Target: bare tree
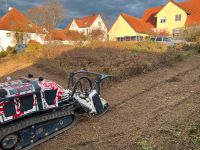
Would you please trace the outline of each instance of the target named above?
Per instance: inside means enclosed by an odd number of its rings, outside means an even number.
[[[100,29],[95,29],[97,30],[92,30],[89,34],[90,41],[91,40],[103,40],[105,37],[105,32],[104,31]]]
[[[52,0],[46,0],[43,5],[40,5],[32,8],[27,11],[27,13],[29,17],[32,21],[33,22],[38,25],[43,27],[44,28],[49,32],[50,32],[56,27],[57,27],[60,22],[64,17],[65,14],[66,16],[65,10],[64,12],[64,8],[58,1]]]
[[[47,38],[47,42],[46,49],[47,53],[46,53],[48,58],[49,58],[55,55],[54,53],[56,52],[54,49],[54,47],[52,41],[52,32],[58,25],[67,14],[67,11],[65,11],[63,5],[57,1],[53,0],[45,0],[45,2],[43,4],[32,8],[27,11],[27,14],[33,23],[45,29]]]
[[[69,40],[73,41],[77,44],[78,44],[82,45],[86,40],[86,36],[84,34],[77,31],[66,31],[65,35],[66,33],[66,35],[69,39]]]

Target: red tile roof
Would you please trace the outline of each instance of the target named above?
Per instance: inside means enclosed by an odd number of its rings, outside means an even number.
[[[148,33],[150,31],[150,27],[144,20],[137,18],[133,16],[130,16],[124,13],[121,14],[121,15],[126,21],[136,32],[141,33]]]
[[[36,24],[31,23],[31,22],[25,15],[15,8],[12,8],[11,10],[7,12],[4,16],[0,18],[0,30],[8,30],[13,31],[30,32],[42,32],[42,29],[35,25]]]
[[[155,28],[157,23],[157,18],[155,17],[158,12],[164,7],[160,6],[158,7],[156,7],[145,10],[144,14],[142,18],[143,20],[153,28]]]
[[[71,21],[66,27],[66,28],[64,29],[69,30],[73,21]]]
[[[185,10],[188,15],[186,23],[187,27],[188,26],[199,24],[200,24],[200,8],[199,10],[200,4],[200,0],[188,0],[184,2],[176,2],[172,0],[170,1],[172,2],[184,10]],[[156,16],[156,14],[165,6],[158,6],[160,7],[156,7],[148,9],[144,12],[144,16],[142,18],[144,21],[151,25],[153,26],[151,27],[156,27],[156,20],[157,20],[155,16]]]
[[[47,41],[49,39],[49,35],[51,36],[51,40],[67,41],[75,41],[80,39],[80,37],[84,34],[82,34],[77,31],[61,30],[53,30],[50,34],[46,36]]]
[[[53,30],[50,35],[51,35],[53,41],[54,40],[59,40],[63,41],[68,40],[68,38],[66,34],[68,32],[65,30]]]
[[[171,2],[176,5],[183,10],[188,14],[191,14],[189,13],[191,12],[186,9],[179,3],[173,0],[168,0]]]
[[[72,21],[67,25],[66,29],[69,29],[73,21],[75,21],[75,22],[78,26],[80,28],[84,28],[92,26],[92,25],[97,18],[100,14],[94,14],[96,15],[92,15],[85,17],[76,19],[72,19],[74,20]]]
[[[179,4],[185,9],[190,12],[190,15],[188,15],[186,23],[187,26],[198,25],[200,24],[200,0],[189,0],[185,2],[180,2]]]

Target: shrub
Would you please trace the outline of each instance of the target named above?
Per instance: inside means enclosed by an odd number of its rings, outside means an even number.
[[[133,52],[163,52],[167,50],[167,45],[160,43],[150,41],[134,42],[106,42],[94,41],[85,47],[95,49],[95,48],[102,49],[100,48],[107,49],[114,49],[123,50],[128,51],[126,50]]]
[[[161,43],[149,41],[142,41],[144,42],[139,42],[134,44],[132,47],[131,51],[138,52],[163,52],[167,50],[167,45]]]
[[[200,42],[199,42],[195,44],[195,48],[199,54],[200,52]]]
[[[177,52],[176,56],[175,54],[175,59],[178,61],[183,61],[186,57],[190,55],[192,53],[185,51],[179,51],[181,52]]]
[[[8,56],[7,55],[6,51],[1,51],[0,54],[0,58],[4,57]]]
[[[172,50],[181,51],[179,50],[187,51],[192,49],[192,46],[191,46],[186,43],[179,43],[175,44],[169,48]]]
[[[30,52],[34,52],[42,49],[44,47],[39,43],[29,43],[26,49],[26,50]]]
[[[193,27],[192,27],[184,31],[182,37],[183,35],[183,39],[184,38],[188,41],[194,42],[199,41],[200,33],[200,27],[196,26],[195,26]]]
[[[155,31],[150,31],[149,35],[150,34],[153,36],[169,36],[170,35],[169,31],[165,30],[159,30]]]
[[[105,35],[104,31],[99,29],[95,29],[97,30],[94,30],[91,32],[89,34],[90,41],[97,40],[103,40],[104,39],[104,35]]]
[[[7,54],[12,54],[10,55],[15,54],[17,53],[15,49],[15,47],[11,47],[9,46],[6,51]]]
[[[82,42],[83,44],[86,39],[86,35],[85,37],[84,33],[80,33],[76,31],[68,31],[65,33],[68,38],[68,40],[74,41],[75,43],[83,45],[82,44]]]
[[[36,63],[37,66],[42,68],[49,72],[51,72],[55,74],[64,75],[64,76],[69,73],[75,71],[82,69],[114,75],[113,80],[119,80],[123,79],[152,70],[157,69],[155,68],[171,65],[175,61],[179,60],[175,58],[177,51],[166,51],[168,50],[162,51],[160,49],[160,45],[152,46],[148,47],[147,50],[132,50],[128,49],[121,48],[123,49],[117,48],[100,48],[102,47],[94,48],[87,48],[89,47],[82,48],[78,48],[63,52],[59,55],[49,58],[45,57],[41,59],[39,59]],[[158,47],[158,50],[149,51],[153,47]],[[146,49],[145,47],[144,45],[144,49]]]

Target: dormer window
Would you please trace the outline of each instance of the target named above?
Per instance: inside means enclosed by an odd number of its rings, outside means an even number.
[[[176,21],[181,21],[181,14],[179,14],[175,16],[175,21],[178,22]]]
[[[161,23],[166,23],[166,17],[161,17],[160,22]]]
[[[101,22],[98,22],[98,26],[101,27]]]
[[[11,37],[11,33],[6,33],[7,38],[8,37]]]
[[[73,24],[72,23],[72,27],[75,27],[77,25]]]

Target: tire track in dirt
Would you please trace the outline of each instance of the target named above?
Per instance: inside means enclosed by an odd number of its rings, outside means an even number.
[[[114,105],[114,106],[111,107],[111,111],[114,109],[116,109],[121,106],[129,102],[129,101],[133,101],[133,99],[148,92],[149,92],[156,87],[158,87],[160,85],[170,81],[176,78],[177,77],[182,76],[192,71],[194,71],[200,68],[200,66],[198,66],[193,68],[192,68],[177,74],[172,77],[171,77],[168,79],[163,80],[153,85],[148,88],[143,90],[142,92],[136,93],[136,94],[132,96],[127,99],[126,99],[119,103]]]
[[[145,135],[149,136],[153,135],[157,136],[156,132],[165,122],[173,122],[174,116],[166,119],[165,116],[169,116],[170,111],[171,111],[177,107],[183,107],[189,100],[185,99],[189,99],[198,93],[199,89],[198,85],[200,81],[199,81],[198,77],[200,73],[200,69],[199,56],[194,61],[183,62],[178,65],[168,69],[163,69],[154,73],[150,73],[150,75],[144,75],[130,79],[131,81],[121,85],[119,89],[112,88],[105,91],[108,91],[107,95],[108,99],[112,93],[119,92],[110,99],[111,105],[111,109],[106,115],[101,118],[82,118],[73,129],[43,144],[35,149],[42,149],[46,150],[50,148],[51,150],[72,149],[79,150],[90,149],[128,149],[135,150],[134,143]],[[123,89],[128,84],[140,84],[139,88],[132,86]],[[121,95],[119,94],[125,92],[131,92],[128,96]],[[148,79],[154,79],[154,75],[158,76],[158,79],[148,82]],[[187,90],[195,91],[193,93],[187,92]],[[194,85],[194,87],[189,87],[190,83]],[[149,86],[147,89],[141,87]],[[192,114],[192,110],[188,113]],[[194,80],[198,82],[193,83]],[[184,119],[188,119],[181,116]],[[198,104],[197,107],[200,107]]]
[[[120,103],[111,108],[111,110],[112,111],[113,111],[112,109],[116,109],[116,107],[119,107],[129,102],[133,102],[133,98],[134,99],[139,96],[141,96],[146,93],[151,91],[152,90],[156,87],[166,83],[168,82],[172,82],[172,79],[179,77],[180,79],[183,76],[187,75],[187,74],[197,70],[200,68],[199,66],[193,68],[177,74],[174,76],[168,79],[162,81],[154,85],[140,93],[137,94],[128,99],[128,101],[123,101],[123,103]],[[122,133],[117,133],[119,134],[114,134],[114,137],[110,136],[106,136],[102,138],[94,139],[90,141],[90,140],[83,142],[78,143],[70,146],[75,147],[84,146],[88,144],[92,145],[96,144],[98,145],[107,144],[117,139],[117,138],[121,138],[126,135]],[[192,97],[197,94],[200,93],[200,90],[199,90],[195,92],[186,97],[185,97],[177,102],[176,104],[170,105],[166,107],[161,108],[153,112],[153,114],[158,114],[154,117],[150,119],[152,119],[149,123],[149,125],[162,115],[163,115],[163,113],[161,114],[159,113],[163,111],[164,110],[166,114],[168,110],[172,110],[173,109],[179,105],[186,101],[191,97]],[[125,106],[124,108],[126,108]]]
[[[137,94],[133,96],[135,97],[131,99],[129,98],[128,100],[130,101],[124,101],[122,104],[122,106],[120,102],[120,105],[115,105],[118,109],[118,107],[123,106],[123,104],[125,104],[129,102],[133,102],[134,98],[136,100],[134,101],[138,100],[136,98],[145,94],[149,92],[154,92],[153,89],[159,86],[163,87],[162,86],[162,84],[165,85],[165,83],[174,83],[171,81],[175,80],[175,82],[182,82],[181,81],[181,79],[178,81],[177,80],[176,78],[179,78],[178,79],[188,75],[193,74],[198,70],[199,72],[199,66],[198,66],[180,73],[179,73],[172,77],[168,79],[162,81],[152,86],[146,90],[144,90],[146,91],[141,93],[143,94]],[[160,111],[165,110],[167,112],[168,110],[172,110],[173,109],[179,105],[180,105],[186,101],[191,97],[199,93],[200,92],[199,90],[195,92],[191,94],[190,94],[182,99],[181,99],[176,103],[172,105],[167,106],[167,108],[165,105],[165,107],[153,112],[153,114],[159,114]],[[107,137],[109,139],[105,140],[104,141],[105,137],[102,138],[104,139],[99,139],[93,140],[93,143],[94,145],[95,141],[98,146],[100,144],[97,144],[97,143],[101,143],[98,141],[102,141],[103,145],[107,143],[107,144],[113,140],[117,139],[115,138],[119,138],[124,134],[118,136],[117,135],[114,139]],[[87,141],[87,144],[91,143],[89,142],[91,141]],[[126,109],[126,105],[125,107],[122,108],[125,109]],[[156,116],[153,118],[157,117],[156,118],[160,116]],[[197,77],[200,75],[195,76]],[[81,143],[79,146],[82,145]],[[132,106],[127,106],[130,107]],[[152,117],[151,119],[153,119]]]

